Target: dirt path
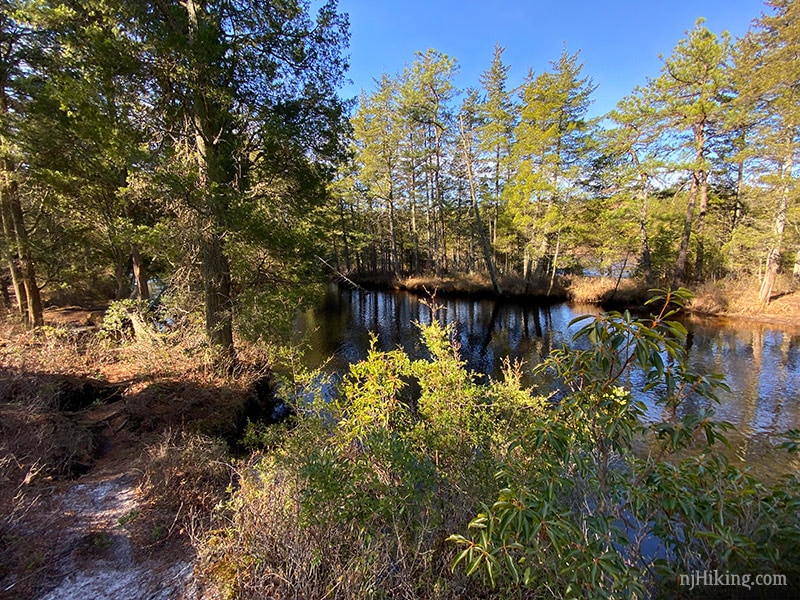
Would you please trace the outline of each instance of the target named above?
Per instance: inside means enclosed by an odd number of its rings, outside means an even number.
[[[199,597],[192,578],[193,554],[185,540],[170,540],[171,532],[160,528],[147,532],[149,525],[138,522],[144,509],[139,489],[141,473],[127,463],[115,460],[106,465],[99,464],[88,474],[74,481],[63,481],[49,490],[42,490],[30,504],[30,510],[21,524],[21,542],[33,546],[45,540],[46,562],[31,573],[12,581],[4,580],[0,589],[0,598],[56,600],[126,600],[187,599]]]
[[[173,554],[153,557],[143,557],[125,524],[139,513],[136,473],[108,473],[92,476],[68,488],[52,500],[55,511],[63,517],[64,523],[58,543],[63,549],[50,577],[59,579],[55,587],[42,596],[43,600],[64,600],[111,599],[118,600],[192,598],[191,587],[192,564],[189,556],[180,557]]]
[[[27,462],[27,475],[8,482],[11,468],[0,472],[0,484],[12,487],[13,501],[6,492],[0,522],[0,570],[0,600],[89,600],[192,599],[202,597],[193,583],[193,550],[178,514],[153,504],[144,496],[140,485],[143,475],[141,457],[145,451],[144,441],[129,428],[133,399],[125,398],[110,404],[94,406],[75,413],[29,413],[23,408],[5,406],[0,415],[0,459],[14,458],[20,464]],[[56,432],[76,438],[90,433],[94,450],[93,456],[73,455],[72,462],[80,471],[71,477],[54,477],[41,470],[32,457],[37,449],[37,439],[45,440],[48,452],[59,454],[70,440],[56,436]],[[15,430],[25,431],[21,440],[14,440]],[[153,407],[140,409],[152,413]]]

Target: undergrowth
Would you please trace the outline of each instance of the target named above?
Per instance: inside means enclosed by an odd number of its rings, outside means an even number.
[[[684,347],[685,329],[669,319],[690,296],[683,290],[659,294],[663,309],[650,319],[636,319],[627,313],[607,313],[583,322],[572,347],[553,351],[540,369],[560,382],[561,395],[547,399],[522,385],[522,364],[506,361],[501,379],[482,386],[466,368],[449,329],[435,320],[419,329],[430,358],[412,361],[402,350],[379,351],[375,343],[364,361],[353,364],[334,394],[322,396],[319,373],[304,373],[291,352],[283,354],[291,367],[282,389],[294,412],[287,422],[267,427],[251,424],[244,438],[251,452],[233,462],[224,443],[211,434],[230,429],[228,400],[242,399],[279,352],[241,343],[237,369],[223,368],[194,327],[160,330],[157,323],[141,318],[148,331],[139,333],[120,318],[103,337],[86,340],[46,328],[2,346],[2,367],[8,375],[0,384],[4,414],[0,474],[8,483],[4,505],[11,508],[0,525],[3,544],[12,541],[32,502],[24,499],[36,489],[31,482],[65,473],[66,466],[92,449],[54,403],[58,397],[36,373],[125,379],[126,426],[140,428],[143,510],[155,542],[179,529],[190,531],[197,553],[195,576],[222,598],[391,598],[424,599],[630,598],[691,597],[679,584],[682,575],[700,571],[786,574],[787,589],[766,588],[764,598],[797,593],[800,580],[800,485],[794,476],[769,486],[728,463],[715,448],[724,441],[726,426],[712,412],[687,409],[699,395],[713,402],[724,381],[688,369]],[[659,422],[645,422],[645,406],[634,400],[627,382],[634,380],[657,392],[662,416]],[[797,452],[799,435],[794,432],[786,448]],[[59,435],[72,445],[59,448]]]
[[[494,474],[503,459],[512,459],[503,439],[512,425],[524,422],[545,410],[542,402],[520,387],[519,365],[506,364],[506,378],[488,387],[478,385],[449,341],[449,331],[436,323],[421,330],[433,358],[413,362],[401,351],[380,352],[373,346],[366,360],[353,365],[336,398],[329,402],[318,396],[309,400],[307,388],[298,403],[295,424],[268,430],[259,438],[262,446],[239,471],[240,487],[221,513],[218,528],[200,544],[200,573],[232,598],[389,598],[489,598],[491,590],[481,582],[450,569],[457,548],[445,540],[454,527],[465,526],[477,501],[497,491]]]
[[[249,432],[256,451],[237,468],[240,487],[219,510],[214,529],[198,539],[198,575],[227,598],[646,598],[690,596],[679,584],[680,576],[703,570],[786,574],[788,587],[767,589],[770,598],[796,593],[800,577],[800,484],[791,476],[770,487],[729,464],[714,448],[724,441],[725,424],[716,422],[713,411],[687,411],[687,402],[699,394],[713,401],[724,383],[717,377],[690,372],[682,344],[686,331],[668,318],[689,296],[684,290],[660,294],[664,310],[650,319],[638,320],[625,313],[608,313],[587,321],[576,336],[577,349],[556,349],[541,368],[562,382],[564,392],[557,402],[545,400],[520,385],[520,366],[507,362],[503,379],[481,387],[464,365],[449,335],[436,321],[420,329],[431,358],[412,361],[401,349],[381,353],[374,346],[365,360],[353,365],[331,401],[300,385],[295,401],[296,418],[292,424]],[[646,388],[658,391],[664,419],[655,423],[644,423],[645,408],[623,384],[631,368],[644,374]]]
[[[257,402],[251,384],[268,378],[270,357],[264,348],[244,347],[236,370],[221,365],[200,328],[187,320],[164,328],[144,306],[124,302],[114,307],[104,329],[98,333],[82,328],[46,326],[0,339],[0,591],[13,589],[17,597],[35,597],[44,574],[57,567],[65,520],[50,500],[102,464],[105,471],[140,472],[140,516],[127,525],[138,530],[144,522],[148,527],[132,536],[146,548],[176,540],[178,532],[206,531],[215,505],[223,498],[233,482],[227,441],[235,439],[250,407]]]

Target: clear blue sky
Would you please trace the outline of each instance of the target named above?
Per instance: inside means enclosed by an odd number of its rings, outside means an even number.
[[[479,85],[479,75],[489,67],[496,42],[505,47],[504,62],[511,67],[508,84],[515,86],[521,83],[530,68],[539,73],[550,68],[550,62],[558,58],[565,44],[570,53],[580,50],[584,71],[598,87],[591,112],[595,116],[605,114],[637,85],[645,84],[647,77],[657,77],[661,66],[659,55],[668,56],[676,44],[694,24],[698,17],[705,17],[707,28],[718,34],[725,30],[737,38],[745,34],[751,22],[768,9],[760,0],[351,0],[339,0],[339,10],[348,13],[350,20],[350,78],[354,84],[342,90],[345,97],[356,97],[362,89],[374,91],[374,81],[384,72],[394,76],[414,61],[414,52],[433,48],[458,60],[461,70],[455,84],[461,89]]]

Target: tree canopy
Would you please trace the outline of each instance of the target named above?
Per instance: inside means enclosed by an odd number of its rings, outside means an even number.
[[[510,90],[502,46],[497,45],[475,87],[463,91],[456,88],[457,59],[432,48],[417,53],[401,73],[386,73],[352,105],[337,94],[347,74],[348,21],[333,1],[315,5],[303,0],[285,2],[188,0],[162,2],[105,0],[3,0],[0,15],[0,199],[3,292],[29,326],[42,323],[41,289],[47,298],[150,296],[149,284],[161,279],[189,293],[204,309],[207,338],[233,356],[234,325],[258,317],[258,297],[289,297],[292,286],[327,270],[406,274],[492,273],[497,291],[503,276],[518,276],[531,285],[546,284],[563,272],[639,274],[647,285],[700,282],[720,277],[745,277],[760,282],[760,300],[767,303],[781,274],[799,273],[796,188],[798,136],[797,10],[791,2],[773,0],[742,40],[711,32],[701,18],[662,60],[662,69],[601,119],[589,119],[595,83],[584,74],[580,54],[566,49],[539,73],[532,68],[520,88]]]

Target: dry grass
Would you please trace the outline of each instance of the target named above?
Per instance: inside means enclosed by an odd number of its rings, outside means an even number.
[[[453,600],[464,598],[488,598],[488,591],[477,579],[465,577],[462,570],[451,571],[450,566],[457,549],[444,541],[452,524],[429,530],[425,539],[403,528],[402,517],[388,522],[381,519],[359,524],[312,523],[302,514],[296,481],[297,473],[265,457],[254,456],[248,464],[240,466],[240,486],[219,526],[196,541],[199,558],[195,573],[202,582],[224,598],[295,600],[314,598],[333,598],[343,600],[359,600],[366,598]]]
[[[431,294],[435,292],[447,295],[470,295],[489,294],[493,293],[492,281],[484,274],[471,273],[441,277],[427,276],[416,276],[407,278],[400,281],[400,285],[406,290],[421,294]]]
[[[633,306],[641,305],[647,299],[647,290],[643,283],[638,280],[628,278],[619,280],[615,278],[599,277],[572,277],[567,288],[570,301],[580,304],[591,304]]]
[[[422,295],[437,294],[447,296],[492,297],[496,296],[491,280],[487,275],[479,273],[470,273],[466,274],[456,274],[444,277],[424,276],[411,277],[403,280],[399,284],[401,288]],[[566,292],[562,278],[556,278],[551,289],[549,282],[541,283],[535,283],[527,282],[521,277],[510,275],[500,278],[499,284],[505,297],[548,299],[558,301],[566,299]]]
[[[57,515],[47,515],[47,500],[60,480],[71,478],[83,472],[91,461],[96,448],[94,433],[57,411],[51,409],[46,402],[37,402],[34,395],[25,395],[25,402],[0,402],[0,591],[6,581],[16,582],[46,565],[52,557],[52,544],[48,538],[61,521]]]
[[[693,312],[708,315],[717,315],[722,314],[729,310],[731,301],[735,296],[733,297],[722,289],[718,284],[701,284],[693,290],[694,296],[687,305],[688,309]]]
[[[155,442],[147,446],[142,454],[141,467],[142,474],[138,488],[140,500],[138,512],[134,521],[128,525],[134,539],[143,548],[163,547],[169,543],[183,545],[188,549],[193,539],[206,534],[213,520],[215,508],[225,497],[233,485],[234,472],[229,465],[230,458],[227,446],[223,441],[203,435],[185,432],[167,431]]]
[[[29,509],[28,499],[36,496],[35,485],[56,479],[75,476],[91,461],[95,448],[95,437],[91,430],[63,413],[60,408],[70,408],[93,394],[96,400],[99,388],[96,380],[86,377],[92,360],[82,348],[82,340],[55,329],[46,328],[33,332],[26,332],[4,340],[0,346],[0,514],[6,515],[0,524],[0,533],[13,529],[19,515]]]
[[[150,445],[145,449],[142,468],[143,472],[139,487],[144,497],[177,510],[182,506],[189,510],[210,513],[232,482],[232,472],[228,464],[228,449],[223,441],[200,434],[170,430],[163,433],[159,441]]]
[[[718,314],[752,316],[763,315],[787,316],[786,306],[792,304],[789,300],[795,292],[793,282],[789,276],[781,276],[776,282],[770,303],[765,306],[758,299],[760,283],[756,278],[726,279],[697,285],[693,289],[695,296],[689,306],[692,311],[705,314]]]
[[[232,480],[226,439],[236,439],[256,399],[249,387],[253,381],[264,378],[264,352],[247,348],[237,369],[229,369],[208,349],[201,331],[194,329],[122,339],[103,338],[82,326],[78,330],[67,325],[23,332],[10,325],[3,328],[8,337],[0,340],[0,580],[36,582],[32,575],[40,569],[53,569],[52,547],[62,520],[46,500],[56,490],[70,489],[71,480],[87,473],[141,472],[142,515],[132,524],[133,540],[148,553],[155,547],[166,553],[173,544],[188,544],[188,536],[177,533],[207,526],[215,505],[223,498]]]
[[[0,366],[14,369],[20,372],[59,373],[67,375],[84,375],[94,372],[100,360],[97,350],[99,350],[92,335],[84,332],[75,332],[63,327],[46,327],[19,333],[11,331],[11,335],[0,342]]]

